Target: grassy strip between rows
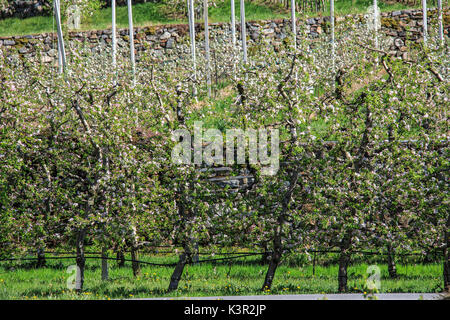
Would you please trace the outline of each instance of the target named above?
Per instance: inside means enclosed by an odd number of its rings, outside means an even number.
[[[23,19],[17,18],[9,18],[0,20],[0,36],[4,36],[34,34],[48,32],[54,32],[56,27],[53,17],[45,16],[41,16]],[[133,18],[135,26],[144,26],[177,23],[187,23],[187,19],[171,19],[164,14],[164,4],[158,3],[142,3],[133,6]],[[282,18],[286,18],[290,15],[289,10],[258,2],[254,2],[246,1],[246,20],[264,20]],[[99,10],[91,17],[87,20],[82,22],[81,30],[93,30],[106,29],[111,27],[111,8],[105,8]],[[372,5],[373,0],[356,0],[353,6],[352,0],[336,0],[335,10],[337,15],[366,12],[368,7]],[[217,6],[209,8],[209,18],[211,22],[228,22],[230,19],[230,1],[225,1]],[[128,27],[127,7],[118,7],[116,11],[116,19],[118,28],[124,28]],[[398,3],[390,3],[379,1],[379,6],[382,11],[398,10],[413,7]],[[240,12],[239,1],[236,1],[236,17],[239,18]],[[305,13],[309,16],[315,16],[320,15],[320,13]],[[328,15],[328,11],[321,14]]]
[[[129,261],[122,267],[118,267],[116,262],[109,261],[110,281],[101,281],[100,260],[88,259],[86,264],[84,293],[79,295],[67,289],[67,282],[71,274],[66,272],[68,267],[75,264],[74,259],[48,260],[45,268],[36,269],[33,261],[0,262],[0,299],[119,299],[157,297],[169,297],[280,294],[326,294],[337,293],[337,280],[338,266],[334,262],[315,266],[313,275],[313,262],[288,261],[282,264],[277,271],[272,290],[264,292],[260,291],[267,267],[260,264],[260,257],[254,256],[236,260],[187,265],[184,271],[178,290],[170,293],[166,291],[174,267],[161,267],[142,265],[141,274],[137,279],[133,277]],[[381,286],[380,293],[405,292],[433,293],[442,291],[442,264],[438,263],[425,264],[417,261],[399,259],[397,266],[398,277],[394,279],[389,278],[387,266],[381,257],[377,258],[379,263],[374,262],[371,257],[359,257],[349,268],[349,287],[352,293],[363,293],[367,290],[365,284],[368,277],[367,269],[369,265],[376,264],[381,270]],[[140,256],[140,260],[161,263],[173,263],[177,261],[177,255],[147,255]],[[202,255],[201,259],[209,258]]]

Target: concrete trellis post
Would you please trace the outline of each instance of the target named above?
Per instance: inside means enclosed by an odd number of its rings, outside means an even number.
[[[57,26],[58,47],[59,73],[61,73],[65,72],[66,68],[66,59],[64,43],[61,24],[60,8],[60,4],[59,0],[55,0],[54,3],[54,13]]]
[[[291,10],[292,30],[294,39],[294,47],[296,50],[297,46],[297,38],[296,23],[296,19],[295,4],[295,0],[291,0]]]
[[[62,59],[62,55],[60,47],[60,43],[59,36],[57,40],[58,52],[58,71],[61,75],[62,74],[64,70],[63,65]]]
[[[334,0],[330,0],[330,13],[331,33],[331,41],[332,61],[332,72],[334,75],[335,69],[335,26],[334,7]],[[333,83],[334,85],[334,80]]]
[[[132,71],[133,81],[133,85],[134,87],[136,83],[135,72],[136,74],[135,67],[135,62],[134,41],[134,30],[133,25],[132,6],[132,2],[131,0],[127,0],[128,13],[129,29],[129,34],[130,54],[131,63]]]
[[[245,13],[245,5],[244,0],[240,0],[240,8],[241,28],[242,47],[243,53],[243,63],[246,64],[247,62],[247,55],[246,36],[246,32]]]
[[[80,15],[80,11],[77,5],[75,4],[70,6],[69,6],[66,11],[67,17],[67,23],[66,21],[69,30],[75,30],[80,29],[80,24],[81,20]]]
[[[423,33],[424,45],[428,44],[427,43],[428,37],[427,18],[427,5],[426,0],[422,0],[423,21]]]
[[[377,49],[379,48],[378,39],[378,14],[379,16],[377,0],[374,0],[373,3],[374,24],[375,44],[375,48]]]
[[[108,261],[107,263],[108,256],[107,249],[104,247],[103,246],[101,253],[102,260],[101,263],[101,277],[102,281],[104,281],[108,280],[109,276],[108,267]]]
[[[116,34],[116,1],[114,0],[111,1],[112,15],[112,63],[114,71],[115,73],[116,69],[116,49],[117,45]]]
[[[196,80],[196,57],[195,36],[195,27],[194,8],[194,4],[193,0],[187,0],[188,10],[188,11],[189,33],[191,41],[191,52],[193,67],[193,79],[195,83]],[[195,97],[197,94],[196,84],[194,83],[193,86],[193,96]]]
[[[204,18],[205,38],[205,48],[206,64],[206,68],[207,84],[208,98],[211,98],[211,82],[210,61],[210,55],[209,40],[209,36],[208,15],[208,0],[204,0]]]
[[[291,20],[293,37],[294,45],[294,49],[296,52],[297,48],[297,36],[296,23],[295,0],[291,0]],[[298,74],[296,70],[295,72],[295,79],[296,83],[298,79]]]
[[[236,34],[235,17],[235,4],[234,0],[230,0],[231,6],[231,27],[232,39],[233,49],[235,49],[236,43]]]
[[[232,47],[232,52],[233,78],[235,78],[236,64],[236,28],[235,9],[235,2],[234,0],[230,0],[231,12],[231,27]]]
[[[439,35],[439,39],[442,46],[444,43],[443,23],[442,8],[442,0],[437,0],[438,4],[438,21]]]

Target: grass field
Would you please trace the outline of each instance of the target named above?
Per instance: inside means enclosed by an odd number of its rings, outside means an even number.
[[[0,36],[33,34],[47,32],[54,32],[56,27],[52,17],[45,16],[43,17],[34,17],[23,19],[15,18],[11,18],[0,20]],[[163,5],[156,3],[142,3],[133,6],[133,17],[135,26],[142,26],[175,23],[187,23],[186,19],[173,20],[163,14]],[[289,9],[269,6],[261,2],[249,1],[246,4],[246,20],[261,20],[290,17]],[[88,21],[82,21],[81,30],[94,30],[111,28],[111,8],[106,8],[97,11]],[[365,12],[373,2],[372,0],[357,0],[354,7],[351,0],[337,0],[335,6],[336,15]],[[216,6],[209,9],[209,18],[211,22],[224,22],[230,20],[230,4],[228,0]],[[127,7],[118,7],[116,11],[117,28],[126,28],[128,25]],[[382,11],[397,10],[409,7],[402,4],[379,1],[379,6]],[[239,1],[235,1],[236,7],[236,16],[238,21],[240,14]],[[316,13],[305,13],[308,15],[319,15]],[[328,12],[324,12],[323,15],[328,15]]]
[[[264,293],[260,291],[267,267],[259,264],[259,257],[246,257],[232,262],[224,261],[186,266],[178,290],[170,293],[166,292],[173,269],[172,267],[142,266],[141,276],[133,278],[131,267],[128,261],[123,268],[117,267],[116,261],[110,261],[110,280],[102,283],[101,278],[100,260],[87,259],[84,293],[79,295],[67,289],[66,283],[70,274],[66,272],[68,267],[74,264],[74,259],[48,260],[46,268],[36,269],[33,262],[0,262],[0,299],[118,299],[158,297],[170,297],[234,295],[284,294],[337,293],[337,277],[338,267],[332,259],[329,265],[321,263],[315,267],[315,276],[313,272],[312,263],[302,259],[294,258],[288,259],[279,267],[271,290]],[[442,291],[442,264],[404,263],[397,264],[398,279],[389,279],[386,264],[377,264],[381,270],[381,286],[380,293],[409,292],[432,293]],[[375,261],[363,262],[362,257],[349,267],[349,287],[353,293],[364,293],[368,265]],[[172,263],[177,261],[177,256],[140,256],[140,260],[161,263]]]

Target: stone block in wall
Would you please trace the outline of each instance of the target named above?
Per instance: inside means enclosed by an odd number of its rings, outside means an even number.
[[[57,50],[55,49],[50,49],[47,53],[47,54],[49,57],[53,57],[57,56]]]
[[[53,62],[54,59],[51,57],[47,55],[43,55],[42,57],[41,55],[41,62],[44,63],[49,63]]]
[[[3,40],[3,45],[6,46],[13,46],[17,43],[13,40],[7,39],[8,40]]]
[[[173,49],[175,44],[175,39],[173,38],[169,38],[166,43],[165,48],[168,49]]]
[[[404,46],[404,41],[400,38],[396,38],[393,42],[395,46],[395,47],[400,48]]]
[[[415,27],[417,25],[417,21],[413,20],[411,20],[405,25],[408,27]]]
[[[255,31],[253,32],[252,33],[251,31],[250,36],[253,41],[257,41],[260,35],[259,32]]]
[[[262,34],[266,36],[271,35],[273,35],[275,31],[274,29],[270,28],[271,29],[266,29],[262,30]]]
[[[24,46],[20,48],[19,51],[20,54],[24,54],[29,53],[29,50]]]
[[[160,40],[166,40],[170,38],[171,37],[171,33],[167,31],[165,32],[160,36]]]

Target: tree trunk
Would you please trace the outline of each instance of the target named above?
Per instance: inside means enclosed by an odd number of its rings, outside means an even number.
[[[125,257],[124,252],[120,249],[119,249],[116,254],[117,261],[118,265],[118,267],[124,267],[125,265]]]
[[[263,246],[264,253],[263,254],[261,258],[260,264],[263,265],[267,265],[271,256],[271,255],[268,249],[267,244],[268,243],[264,243]]]
[[[172,291],[177,290],[179,282],[183,273],[184,268],[187,261],[186,256],[184,253],[180,255],[179,261],[176,266],[171,278],[168,290],[169,292]]]
[[[86,231],[87,230],[83,229],[78,231],[77,237],[76,248],[77,254],[76,258],[77,268],[78,266],[76,281],[76,291],[77,293],[81,293],[83,289],[84,281],[85,258],[84,243],[85,237],[86,235]]]
[[[270,290],[272,285],[276,270],[280,262],[282,255],[281,229],[284,221],[282,217],[280,217],[278,223],[275,236],[273,241],[274,247],[272,256],[270,260],[268,269],[266,274],[264,283],[261,290],[263,291]]]
[[[36,267],[39,268],[44,267],[46,263],[45,254],[44,248],[38,248],[37,253],[37,260]]]
[[[262,289],[262,291],[266,290],[271,289],[272,284],[275,274],[277,268],[281,260],[282,256],[283,249],[282,242],[282,228],[285,223],[285,216],[288,211],[294,189],[298,181],[299,175],[299,170],[294,170],[291,174],[290,183],[289,187],[284,196],[282,200],[282,206],[283,210],[277,220],[277,225],[274,236],[273,243],[273,252],[271,260],[270,260],[268,269]]]
[[[132,268],[134,277],[136,277],[140,275],[140,265],[138,261],[138,252],[134,245],[131,249],[131,250]]]
[[[194,250],[195,251],[188,256],[192,256],[192,260],[190,262],[194,263],[198,263],[199,261],[199,246],[197,240],[194,240],[194,239],[190,241],[192,241],[192,245]]]
[[[277,248],[274,248],[274,252],[270,260],[268,269],[266,274],[264,283],[261,291],[270,290],[272,285],[276,270],[280,262],[282,254],[281,249],[281,247]]]
[[[107,250],[104,246],[102,249],[102,272],[101,277],[103,282],[104,281],[108,280],[109,275],[108,274],[108,264],[107,259],[108,257]]]
[[[138,256],[137,245],[138,247],[137,240],[137,231],[135,226],[132,226],[132,238],[131,255],[132,263],[133,275],[136,277],[140,275],[140,265],[138,261]]]
[[[338,285],[338,292],[341,293],[346,292],[348,291],[347,280],[348,280],[347,271],[350,260],[350,255],[348,251],[350,247],[350,236],[346,235],[342,241],[341,246],[341,250],[339,262]]]
[[[396,278],[397,276],[395,259],[395,255],[393,250],[391,246],[388,246],[387,258],[388,266],[388,271],[390,278]]]

